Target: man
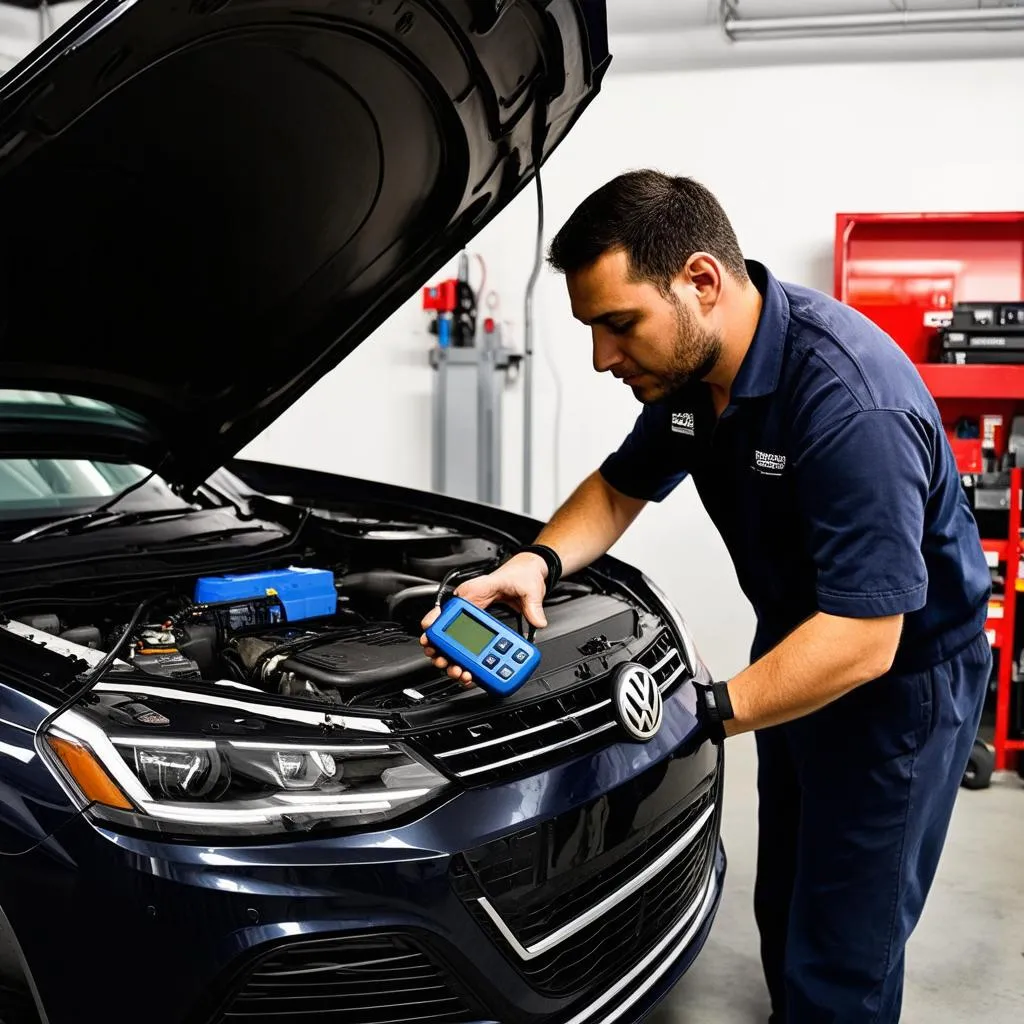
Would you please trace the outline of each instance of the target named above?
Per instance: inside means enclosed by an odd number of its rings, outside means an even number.
[[[691,180],[645,171],[621,175],[586,199],[554,238],[548,261],[566,276],[574,316],[592,330],[594,368],[624,381],[644,407],[628,437],[561,507],[531,547],[457,592],[482,607],[499,600],[518,606],[535,626],[545,624],[542,602],[548,572],[576,571],[609,549],[649,501],[662,501],[688,474],[723,538],[758,619],[750,667],[700,695],[701,724],[715,739],[755,729],[759,758],[759,840],[755,909],[774,1022],[896,1022],[901,1010],[905,943],[921,914],[978,724],[992,660],[983,627],[991,578],[936,407],[912,365],[889,337],[854,310],[808,288],[780,284],[762,264],[744,260],[729,221],[712,194]],[[456,679],[472,677],[427,650]]]

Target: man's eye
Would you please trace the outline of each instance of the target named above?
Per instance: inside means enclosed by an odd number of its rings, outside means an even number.
[[[631,320],[620,323],[613,323],[609,325],[612,332],[617,335],[626,335],[635,325],[635,320]]]

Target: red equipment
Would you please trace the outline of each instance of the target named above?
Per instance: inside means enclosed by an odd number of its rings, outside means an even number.
[[[453,278],[443,281],[438,284],[424,287],[422,299],[424,310],[442,313],[454,313],[458,307],[458,280]]]
[[[835,238],[835,295],[879,324],[913,360],[939,407],[962,473],[979,473],[984,455],[1002,459],[1012,418],[1024,414],[1024,364],[988,365],[957,365],[934,363],[937,328],[949,318],[954,302],[1012,302],[1024,300],[1024,211],[972,213],[838,213]],[[1010,496],[1007,533],[982,539],[990,563],[1006,580],[1006,595],[991,602],[987,632],[998,657],[994,767],[1005,770],[1016,758],[1019,772],[1024,768],[1024,739],[1010,738],[1011,673],[1016,656],[1015,634],[1017,594],[1024,590],[1024,580],[1019,579],[1022,469],[1010,471]],[[956,423],[965,420],[978,422],[978,438],[956,438]]]

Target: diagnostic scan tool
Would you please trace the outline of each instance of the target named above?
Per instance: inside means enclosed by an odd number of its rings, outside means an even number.
[[[473,680],[485,689],[500,696],[510,695],[525,683],[540,663],[541,653],[532,643],[485,611],[458,597],[453,597],[445,603],[439,616],[425,632],[430,645],[451,662],[472,673]]]

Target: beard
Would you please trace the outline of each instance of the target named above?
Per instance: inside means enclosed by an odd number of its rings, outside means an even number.
[[[709,374],[719,360],[722,350],[722,340],[720,334],[703,328],[694,315],[673,295],[676,331],[665,367],[645,372],[655,380],[649,387],[633,387],[634,397],[646,404],[664,400],[695,380],[701,380]]]

